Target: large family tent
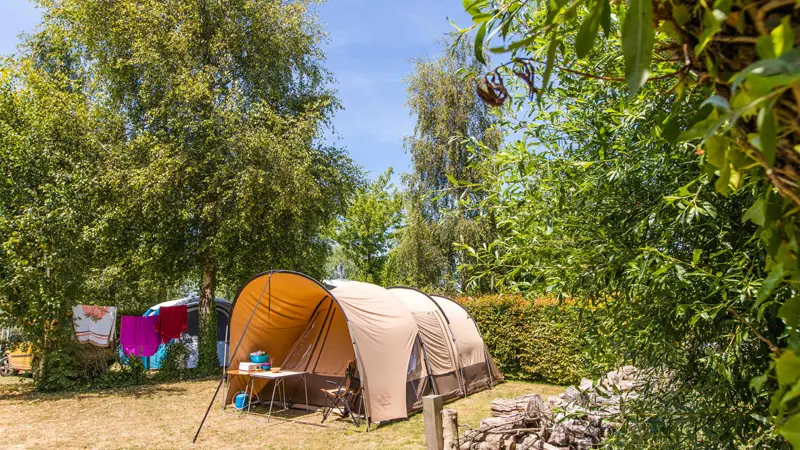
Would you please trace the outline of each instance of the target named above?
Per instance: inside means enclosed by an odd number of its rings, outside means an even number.
[[[330,388],[326,381],[342,382],[349,361],[355,360],[364,389],[364,403],[368,422],[373,423],[408,417],[408,412],[421,408],[421,396],[435,392],[454,396],[490,386],[490,377],[499,382],[500,375],[486,373],[492,364],[478,333],[480,352],[474,351],[472,342],[464,342],[464,359],[456,330],[449,331],[448,322],[453,322],[446,308],[437,306],[439,302],[423,293],[410,289],[387,289],[367,283],[349,282],[326,286],[303,274],[287,271],[272,271],[257,275],[242,287],[234,301],[230,319],[230,367],[236,368],[240,362],[249,361],[249,353],[262,349],[272,356],[275,365],[283,369],[307,372],[309,404],[323,406],[324,398],[321,388]],[[286,380],[287,397],[304,399],[302,382],[298,379]],[[232,377],[225,404],[231,404],[234,395],[245,388],[245,377]],[[458,363],[461,358],[470,364],[474,359],[471,353],[480,353],[484,369],[481,376],[473,367]],[[256,379],[255,392],[263,390],[269,380]],[[470,316],[461,308],[461,315]]]

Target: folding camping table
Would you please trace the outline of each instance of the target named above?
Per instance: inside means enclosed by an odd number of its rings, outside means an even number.
[[[291,377],[300,377],[304,385],[305,401],[305,410],[308,411],[309,409],[306,372],[302,371],[283,371],[275,373],[270,371],[266,371],[262,372],[255,372],[250,374],[251,384],[255,378],[268,379],[274,380],[273,390],[269,410],[267,417],[268,423],[272,413],[276,391],[281,395],[283,406],[282,412],[289,409],[288,403],[286,402],[285,379]]]
[[[228,384],[229,386],[231,376],[245,376],[248,378],[245,388],[245,393],[248,397],[247,413],[249,414],[251,405],[253,404],[252,399],[255,389],[255,379],[266,379],[275,381],[271,398],[270,403],[269,411],[267,415],[267,422],[271,418],[276,392],[282,400],[283,409],[279,411],[285,411],[290,409],[286,400],[285,383],[285,379],[291,377],[300,377],[304,385],[305,401],[305,410],[309,410],[307,383],[307,372],[301,371],[283,371],[275,373],[268,371],[252,371],[228,370],[229,379]],[[226,384],[225,396],[227,396],[228,387]]]

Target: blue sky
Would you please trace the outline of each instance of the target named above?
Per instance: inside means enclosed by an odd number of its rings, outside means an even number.
[[[337,145],[345,147],[355,161],[369,171],[372,179],[389,167],[394,167],[396,172],[409,171],[409,159],[402,146],[402,137],[413,133],[414,120],[405,106],[406,87],[403,81],[414,70],[411,58],[436,55],[441,51],[437,40],[452,29],[447,21],[448,17],[463,27],[470,22],[460,0],[330,0],[318,7],[318,14],[329,35],[329,41],[324,47],[327,58],[326,66],[334,75],[337,80],[336,88],[344,109],[336,114],[334,121],[336,135],[329,139]],[[0,17],[0,54],[7,55],[14,52],[20,32],[33,30],[39,20],[39,13],[28,0],[4,0]]]

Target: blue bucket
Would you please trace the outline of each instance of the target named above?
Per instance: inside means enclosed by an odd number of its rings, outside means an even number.
[[[234,396],[234,407],[239,410],[247,408],[248,404],[248,398],[247,394],[242,391]]]

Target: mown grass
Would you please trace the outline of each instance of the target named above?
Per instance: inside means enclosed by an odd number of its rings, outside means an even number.
[[[218,402],[213,408],[197,443],[192,445],[191,440],[217,385],[216,381],[197,381],[136,387],[77,394],[40,394],[33,392],[30,380],[11,377],[0,380],[0,448],[221,448],[382,449],[424,448],[424,426],[422,414],[415,414],[409,419],[385,425],[366,433],[343,421],[334,421],[335,429],[282,421],[265,422],[221,413]],[[507,398],[529,393],[539,393],[545,396],[561,393],[562,387],[522,382],[507,382],[493,389],[445,405],[458,411],[460,423],[476,427],[481,419],[489,415],[489,404],[493,398]],[[297,417],[301,420],[318,423],[320,419],[319,413]]]

